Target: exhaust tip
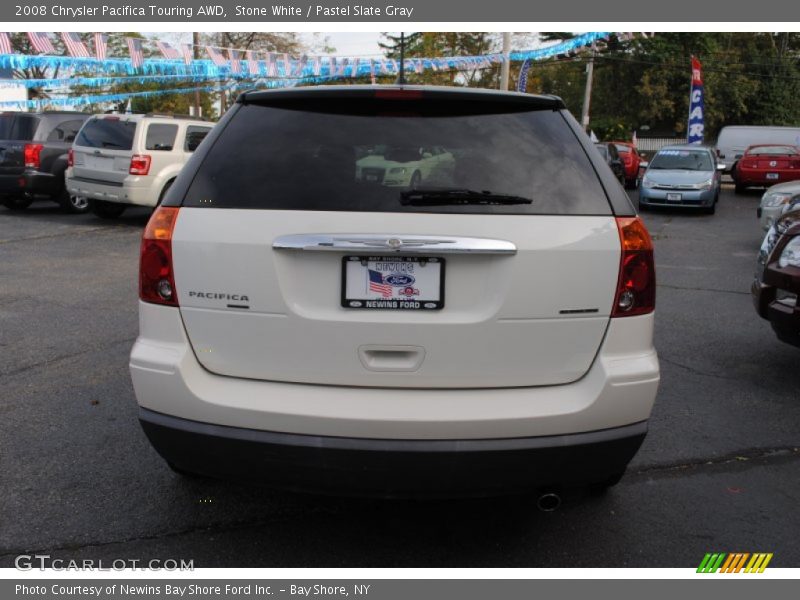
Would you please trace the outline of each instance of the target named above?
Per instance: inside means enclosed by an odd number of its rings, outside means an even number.
[[[561,498],[558,494],[551,492],[540,495],[537,501],[537,506],[540,511],[545,512],[552,512],[558,509],[561,504]]]

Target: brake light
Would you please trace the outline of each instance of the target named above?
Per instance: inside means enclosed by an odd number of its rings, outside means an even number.
[[[639,217],[616,217],[622,249],[618,285],[611,317],[620,317],[647,314],[654,311],[656,284],[652,240],[644,224]]]
[[[423,98],[423,93],[421,90],[407,89],[386,89],[382,90],[376,90],[375,95],[376,98],[393,100],[417,100]]]
[[[134,175],[148,175],[151,162],[151,155],[133,155],[131,159],[129,170],[129,174]]]
[[[68,167],[70,167],[74,166],[74,152],[72,148],[71,147],[68,151],[67,158],[67,163]]]
[[[179,207],[158,207],[150,218],[144,232],[141,244],[140,255],[139,286],[139,296],[142,301],[158,304],[173,306],[178,306],[177,295],[172,264],[172,252],[171,245],[172,235],[179,211]]]
[[[36,169],[40,168],[41,163],[40,160],[40,155],[43,148],[43,144],[33,143],[29,143],[24,145],[24,162],[26,168],[32,168]]]

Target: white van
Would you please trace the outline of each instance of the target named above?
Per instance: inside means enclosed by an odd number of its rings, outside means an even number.
[[[730,173],[737,162],[742,156],[748,147],[755,144],[788,144],[800,146],[800,127],[764,126],[726,126],[720,131],[716,145],[720,164],[725,164],[725,172]]]
[[[175,471],[231,479],[260,479],[275,487],[374,495],[485,495],[584,484],[605,487],[616,484],[644,438],[660,377],[653,335],[656,285],[651,238],[621,185],[559,98],[467,88],[375,86],[320,86],[243,93],[186,166],[145,229],[140,256],[140,334],[131,354],[130,367],[142,425],[154,447]],[[449,163],[432,184],[410,174],[405,187],[386,181],[414,171],[435,150]],[[358,167],[358,161],[378,148],[392,149],[382,166]],[[558,504],[553,494],[542,493],[539,506]]]

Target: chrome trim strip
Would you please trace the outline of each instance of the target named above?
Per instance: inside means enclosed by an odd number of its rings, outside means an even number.
[[[355,234],[293,234],[278,237],[273,241],[272,248],[278,250],[326,251],[343,252],[357,252],[411,254],[487,254],[510,255],[516,254],[517,248],[511,241],[482,238],[419,235]]]

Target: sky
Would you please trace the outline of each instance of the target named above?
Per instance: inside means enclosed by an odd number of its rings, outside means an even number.
[[[327,44],[335,49],[335,54],[357,57],[382,56],[378,43],[381,38],[381,32],[331,32],[303,33],[299,34],[305,43],[318,52],[323,42],[327,38]],[[165,41],[184,42],[191,42],[191,33],[184,32],[168,34],[151,32],[145,32],[144,35],[160,38]],[[328,54],[321,51],[320,54]]]
[[[328,37],[330,45],[335,48],[337,54],[358,56],[377,55],[382,54],[377,42],[381,39],[381,34],[377,32],[329,32],[317,34],[321,38]],[[312,34],[302,34],[304,38]]]

